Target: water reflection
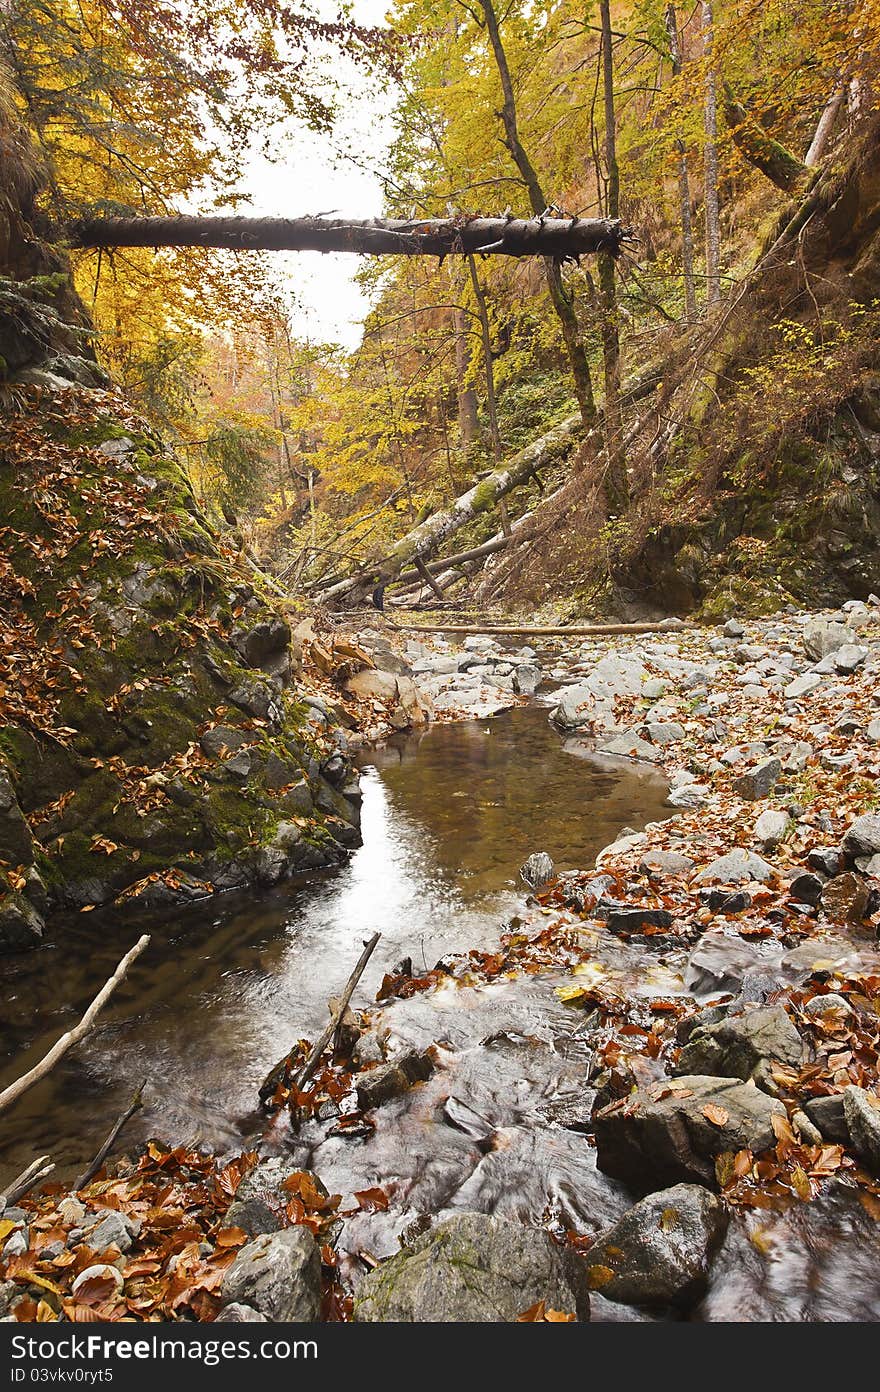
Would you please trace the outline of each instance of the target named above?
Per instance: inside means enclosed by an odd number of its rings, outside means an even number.
[[[217,1147],[238,1146],[251,1121],[256,1087],[269,1066],[300,1036],[313,1036],[326,1019],[326,1000],[344,981],[365,937],[377,930],[384,935],[362,985],[361,1000],[371,999],[385,970],[404,953],[429,966],[446,952],[490,943],[521,899],[515,883],[518,867],[531,850],[546,848],[560,865],[582,864],[626,822],[640,823],[662,814],[663,785],[622,765],[619,774],[593,768],[566,753],[540,708],[517,710],[498,720],[435,727],[420,738],[399,738],[371,756],[364,772],[363,846],[343,870],[307,887],[289,885],[267,894],[231,897],[148,923],[154,942],[112,1001],[98,1030],[5,1118],[0,1153],[4,1175],[40,1153],[51,1152],[63,1174],[90,1156],[141,1080],[147,1079],[148,1105],[126,1132],[130,1143],[151,1133],[173,1142],[199,1137]],[[95,913],[65,929],[51,947],[4,961],[1,1086],[30,1066],[77,1017],[132,940],[136,925]]]

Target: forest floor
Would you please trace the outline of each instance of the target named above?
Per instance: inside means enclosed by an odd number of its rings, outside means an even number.
[[[725,1220],[698,1221],[671,1264],[636,1220],[618,1241],[551,1221],[554,1240],[576,1259],[598,1309],[693,1307],[705,1288],[728,1215],[782,1210],[844,1191],[871,1226],[880,1219],[880,874],[880,605],[852,603],[839,612],[781,614],[769,619],[608,639],[555,640],[552,650],[500,648],[492,637],[457,644],[385,633],[380,641],[403,663],[394,680],[413,684],[423,708],[449,692],[446,717],[490,714],[474,704],[494,698],[501,707],[526,699],[513,688],[549,676],[553,690],[544,698],[562,735],[609,761],[635,757],[669,777],[670,818],[637,831],[626,827],[590,868],[556,875],[547,865],[533,868],[536,887],[519,920],[491,951],[471,951],[417,977],[407,963],[385,978],[375,1007],[349,1019],[347,1040],[301,1092],[290,1085],[306,1046],[296,1049],[264,1098],[266,1112],[356,1143],[374,1132],[383,1107],[415,1105],[426,1077],[449,1067],[443,1049],[406,1047],[387,1023],[398,1003],[453,990],[501,993],[520,978],[545,987],[548,1011],[564,1006],[590,1053],[579,1093],[551,1122],[595,1150],[599,1168],[637,1194],[663,1196],[684,1184],[720,1197]],[[344,1229],[395,1206],[390,1188],[366,1180],[345,1204],[310,1171],[249,1154],[230,1160],[154,1144],[75,1194],[52,1185],[0,1213],[0,1307],[16,1320],[315,1318],[351,1318],[354,1265]],[[287,1280],[301,1302],[280,1314],[276,1295],[241,1277],[261,1234],[292,1226],[314,1233],[319,1254]],[[608,965],[623,946],[664,989],[623,990]],[[365,1254],[356,1302],[377,1287],[384,1265]],[[373,726],[398,705],[396,696],[363,696]],[[504,1317],[556,1318],[552,1299]],[[347,638],[368,646],[368,633]]]

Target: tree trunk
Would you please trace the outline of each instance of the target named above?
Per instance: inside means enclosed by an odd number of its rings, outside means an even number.
[[[503,95],[502,118],[507,148],[519,171],[527,190],[533,213],[541,223],[548,203],[536,172],[520,140],[512,80],[492,0],[479,0],[499,75]],[[588,429],[594,425],[597,414],[590,370],[573,303],[563,284],[560,267],[553,251],[549,250],[544,259],[545,274],[552,303],[559,319],[572,373],[576,395],[584,424]],[[619,254],[619,240],[615,254]]]
[[[690,188],[685,146],[681,138],[677,136],[675,143],[678,156],[678,177],[682,246],[682,268],[684,287],[686,320],[690,323],[696,322],[697,310],[694,269],[693,235]],[[673,5],[669,4],[666,11],[665,20],[669,42],[673,76],[677,78],[681,74],[682,63],[676,13]]]
[[[724,83],[724,109],[726,121],[737,149],[776,186],[786,192],[793,192],[806,174],[806,166],[780,143],[769,136],[737,101],[729,85]]]
[[[498,424],[489,318],[486,296],[480,281],[473,255],[468,255],[467,262],[471,284],[477,306],[477,313],[481,331],[481,342],[492,455],[497,468],[500,463],[502,449]]]
[[[619,254],[625,230],[605,219],[535,218],[531,220],[483,217],[415,220],[375,219],[358,221],[312,218],[181,217],[118,217],[83,219],[68,226],[70,244],[81,247],[117,247],[199,246],[236,250],[290,250],[385,255],[465,255],[470,253],[569,258],[604,250]]]
[[[459,436],[459,444],[466,455],[479,436],[478,402],[474,387],[466,384],[471,359],[469,339],[468,317],[463,309],[453,309],[452,316],[454,340]]]
[[[704,123],[705,139],[704,149],[706,270],[707,300],[710,307],[720,302],[720,234],[717,145],[717,102],[716,77],[713,65],[713,12],[710,0],[702,0],[702,24],[704,40],[704,52],[708,63],[705,86]]]
[[[605,492],[609,511],[616,514],[625,511],[629,501],[629,490],[625,459],[622,447],[623,432],[620,399],[620,347],[614,258],[602,252],[599,258],[599,278],[602,301],[602,331],[605,397],[604,410],[604,423],[607,465]],[[613,220],[619,218],[619,169],[616,151],[616,121],[614,96],[613,45],[609,0],[600,0],[605,133],[606,191],[606,215]]]
[[[434,554],[445,540],[476,517],[497,507],[499,501],[515,488],[524,484],[540,469],[562,458],[583,428],[580,417],[570,417],[512,458],[507,465],[494,471],[454,501],[448,509],[434,514],[399,540],[387,555],[357,575],[337,583],[318,595],[323,601],[344,596],[352,600],[363,598],[380,579],[389,584],[406,567]]]
[[[804,160],[805,167],[809,169],[816,167],[824,155],[835,123],[846,93],[846,84],[839,83],[832,94],[821,115],[813,138]]]

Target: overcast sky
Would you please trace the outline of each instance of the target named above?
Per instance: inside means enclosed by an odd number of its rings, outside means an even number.
[[[375,91],[375,81],[346,59],[334,58],[336,71],[348,93],[341,118],[330,139],[305,131],[286,140],[282,160],[273,164],[255,157],[248,180],[255,214],[291,217],[334,213],[362,219],[382,213],[382,185],[376,171],[382,169],[392,132],[392,94]],[[360,257],[311,253],[273,253],[295,292],[299,306],[294,315],[294,329],[299,336],[356,347],[360,339],[359,325],[369,305],[354,279]],[[353,17],[363,25],[381,24],[387,9],[386,0],[354,0]],[[335,15],[336,7],[328,4],[327,9]]]

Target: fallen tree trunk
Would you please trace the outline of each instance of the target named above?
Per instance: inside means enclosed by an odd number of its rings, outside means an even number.
[[[437,255],[495,254],[516,257],[539,255],[568,260],[602,251],[618,257],[629,233],[618,220],[535,217],[531,219],[464,217],[419,220],[379,219],[359,220],[308,218],[297,219],[234,217],[131,217],[84,218],[68,225],[67,233],[72,246],[91,248],[189,246],[239,250],[278,250],[332,252],[379,255]]]
[[[467,562],[489,556],[509,545],[511,537],[501,535],[467,551],[427,563],[425,567],[432,575],[440,575],[445,571]],[[401,572],[394,582],[396,584],[417,584],[422,578],[417,570]]]
[[[523,484],[537,471],[561,459],[583,428],[580,415],[568,418],[535,442],[518,453],[505,466],[490,473],[452,503],[448,509],[434,514],[398,541],[385,558],[359,574],[317,593],[322,601],[350,597],[355,601],[364,598],[372,586],[381,581],[388,585],[409,563],[417,568],[417,562],[433,554],[445,540],[477,516],[494,508],[502,497]]]

